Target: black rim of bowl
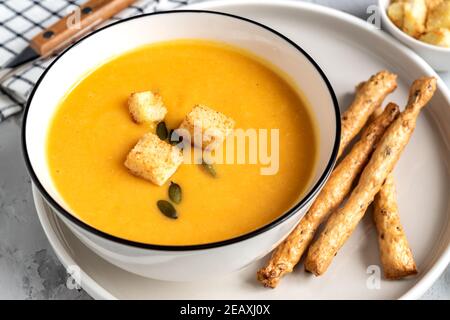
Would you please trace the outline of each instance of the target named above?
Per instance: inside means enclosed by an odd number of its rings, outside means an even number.
[[[40,77],[33,89],[28,100],[24,110],[22,130],[21,135],[22,149],[26,166],[34,184],[49,205],[59,214],[73,223],[77,226],[90,232],[95,235],[120,244],[145,249],[164,251],[188,251],[215,248],[233,244],[256,236],[273,228],[291,217],[316,195],[330,174],[337,159],[337,155],[340,142],[340,134],[341,130],[340,113],[337,99],[333,89],[328,79],[320,67],[315,61],[307,52],[294,42],[279,32],[263,24],[246,18],[231,14],[220,12],[205,10],[176,10],[172,11],[155,12],[127,18],[116,22],[101,28],[87,35],[63,51],[49,66]],[[332,99],[335,113],[336,123],[335,139],[332,153],[328,163],[323,173],[315,184],[308,193],[294,206],[279,217],[271,222],[251,232],[229,239],[221,241],[209,243],[193,245],[160,245],[150,244],[124,239],[99,230],[91,226],[80,220],[66,210],[53,199],[40,182],[31,164],[27,150],[26,139],[26,133],[27,117],[34,95],[43,79],[56,62],[70,50],[86,39],[101,31],[116,25],[132,20],[150,16],[166,14],[182,14],[184,13],[191,13],[219,15],[247,22],[258,26],[276,35],[291,45],[304,55],[320,74],[328,89]]]

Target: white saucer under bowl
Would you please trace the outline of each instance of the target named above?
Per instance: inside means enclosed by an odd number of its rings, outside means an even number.
[[[84,246],[59,220],[34,189],[36,208],[43,227],[52,245],[63,264],[80,266],[82,287],[95,298],[110,299],[322,299],[412,299],[420,297],[432,284],[447,266],[450,260],[449,192],[450,186],[450,95],[443,81],[439,80],[438,89],[432,101],[420,117],[416,130],[395,170],[402,223],[413,251],[419,270],[417,277],[401,281],[387,281],[382,279],[378,287],[376,279],[380,264],[375,230],[369,213],[334,260],[326,274],[318,278],[304,272],[301,264],[294,273],[287,276],[275,290],[263,288],[256,282],[255,273],[263,261],[258,262],[237,273],[203,282],[182,283],[151,280],[124,271],[107,263]],[[399,75],[399,89],[388,98],[404,106],[407,97],[408,87],[413,80],[424,75],[437,75],[421,58],[386,34],[363,21],[347,14],[330,9],[301,2],[271,1],[239,1],[228,0],[201,3],[188,8],[221,11],[246,17],[267,25],[279,31],[300,45],[313,56],[329,78],[343,110],[351,100],[354,86],[379,70],[388,69]]]

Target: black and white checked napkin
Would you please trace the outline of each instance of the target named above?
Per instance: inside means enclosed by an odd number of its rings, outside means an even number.
[[[28,45],[29,40],[45,28],[54,23],[71,12],[87,0],[0,0],[0,66],[19,53]],[[20,112],[32,89],[40,76],[54,58],[48,58],[34,63],[0,84],[0,122],[10,116]],[[105,23],[107,24],[128,17],[144,13],[174,9],[195,0],[138,0],[131,6]]]

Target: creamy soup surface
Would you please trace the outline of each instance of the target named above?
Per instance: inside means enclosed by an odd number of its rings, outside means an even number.
[[[242,51],[219,43],[194,40],[179,40],[146,46],[112,59],[89,73],[74,86],[61,102],[49,129],[47,149],[49,167],[55,186],[72,214],[93,227],[115,236],[144,243],[166,245],[185,245],[202,244],[229,239],[262,227],[283,214],[299,200],[311,182],[317,155],[317,137],[314,121],[305,102],[284,76],[266,63]],[[176,128],[195,104],[204,104],[236,120],[236,128],[279,129],[279,171],[273,175],[261,175],[260,168],[268,166],[261,164],[216,164],[217,178],[212,178],[197,164],[182,164],[170,180],[180,184],[183,194],[182,202],[175,206],[179,216],[176,220],[167,218],[157,209],[157,200],[168,200],[168,182],[160,187],[131,174],[123,164],[127,154],[141,136],[155,129],[147,124],[138,125],[131,120],[126,101],[130,93],[148,90],[159,92],[169,112],[165,120],[169,128]]]

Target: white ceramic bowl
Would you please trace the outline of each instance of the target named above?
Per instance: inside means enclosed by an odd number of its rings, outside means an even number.
[[[202,11],[174,11],[146,15],[132,18],[111,25],[91,34],[61,54],[46,71],[40,79],[30,97],[24,115],[22,138],[24,155],[30,175],[42,195],[59,216],[84,244],[108,261],[119,267],[143,276],[163,280],[184,281],[231,272],[242,268],[266,254],[288,234],[306,211],[330,174],[335,162],[340,134],[340,119],[337,101],[329,82],[314,60],[297,45],[274,30],[252,21],[239,17],[221,13]],[[148,43],[181,38],[209,39],[227,43],[250,51],[269,61],[290,76],[309,102],[319,127],[319,158],[313,181],[302,199],[292,208],[274,221],[250,233],[224,241],[201,245],[179,246],[166,246],[138,243],[107,234],[84,223],[71,214],[52,182],[46,158],[46,137],[49,124],[61,98],[88,71],[112,57]]]
[[[413,50],[426,61],[437,71],[440,72],[450,71],[450,48],[446,48],[433,45],[420,41],[410,36],[398,28],[390,19],[387,14],[387,9],[391,1],[389,0],[378,0],[379,7],[381,12],[381,18],[384,29],[404,44]]]

